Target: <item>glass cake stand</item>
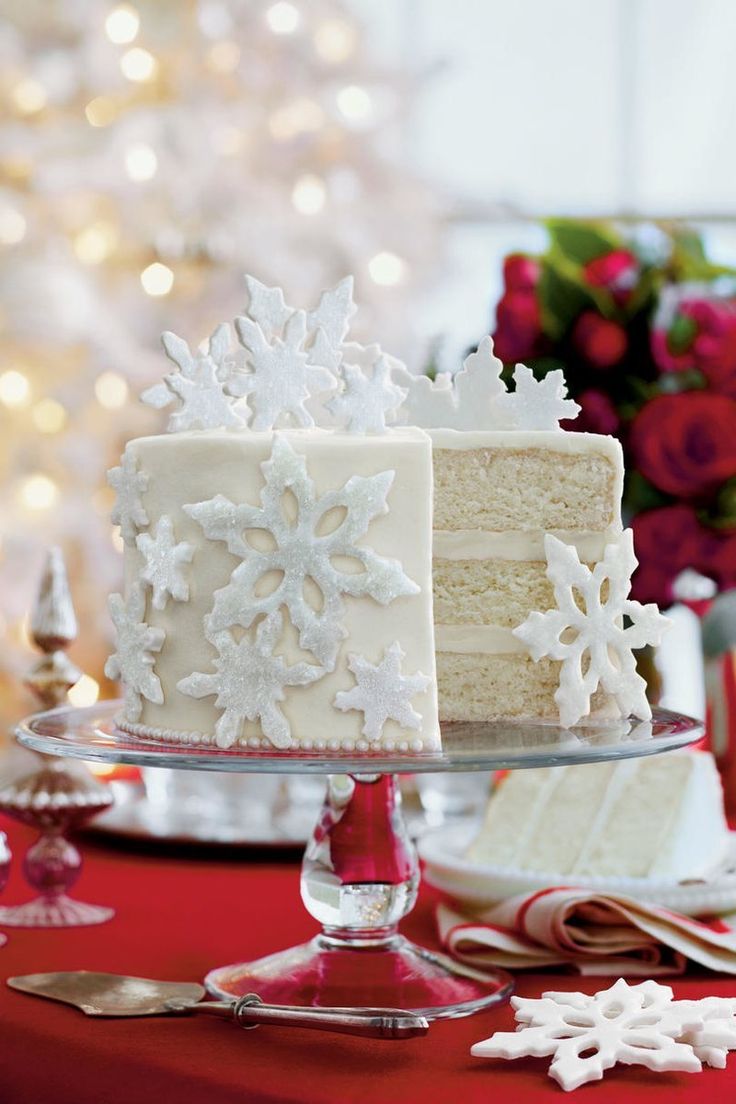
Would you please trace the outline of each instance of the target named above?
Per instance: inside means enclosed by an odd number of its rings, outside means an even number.
[[[227,1000],[255,990],[264,1001],[305,1006],[383,1006],[415,1010],[430,1019],[464,1016],[509,998],[514,982],[504,971],[479,972],[410,942],[398,932],[398,923],[415,904],[419,883],[419,862],[402,820],[397,774],[410,773],[513,769],[599,761],[648,755],[684,747],[700,738],[703,727],[691,718],[657,709],[651,722],[623,721],[583,725],[567,731],[552,723],[464,723],[443,726],[443,750],[431,753],[387,753],[293,752],[220,750],[210,745],[186,746],[147,741],[127,735],[114,725],[120,702],[106,702],[87,708],[64,707],[32,716],[18,727],[19,742],[43,753],[103,762],[210,771],[327,774],[327,796],[303,860],[300,895],[307,910],[322,926],[322,932],[307,943],[249,962],[217,967],[205,979],[210,993]]]

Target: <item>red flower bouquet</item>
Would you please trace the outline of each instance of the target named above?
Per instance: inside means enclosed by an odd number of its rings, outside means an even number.
[[[547,223],[550,244],[543,256],[509,255],[504,262],[504,292],[497,306],[494,339],[496,353],[507,363],[509,377],[515,361],[524,361],[540,379],[551,369],[563,367],[570,393],[582,407],[579,417],[564,428],[617,435],[624,446],[627,470],[624,505],[627,521],[633,525],[639,568],[634,580],[634,595],[642,601],[671,602],[673,580],[687,567],[713,578],[721,589],[736,587],[736,272],[710,263],[697,236],[685,229],[640,228],[630,235],[611,224],[556,220]]]

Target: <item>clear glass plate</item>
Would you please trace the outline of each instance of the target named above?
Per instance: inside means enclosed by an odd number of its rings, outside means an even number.
[[[115,718],[122,706],[120,701],[109,701],[85,708],[64,707],[30,716],[16,730],[21,743],[40,752],[94,761],[198,770],[277,773],[412,773],[511,769],[600,761],[655,754],[689,745],[703,736],[703,725],[689,717],[657,708],[651,721],[629,720],[584,724],[567,731],[554,723],[505,722],[443,724],[441,752],[403,753],[368,752],[359,756],[346,752],[220,750],[211,746],[185,746],[135,738],[116,727]]]

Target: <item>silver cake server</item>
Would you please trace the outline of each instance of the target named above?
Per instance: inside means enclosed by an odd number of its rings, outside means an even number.
[[[70,971],[26,975],[7,979],[8,986],[21,992],[73,1005],[91,1017],[128,1017],[201,1012],[226,1018],[247,1029],[263,1025],[288,1026],[388,1039],[404,1039],[427,1034],[429,1024],[425,1018],[408,1011],[382,1008],[320,1008],[264,1004],[256,994],[247,994],[234,1001],[202,1001],[205,991],[204,987],[195,983],[167,982],[128,976],[86,971]]]

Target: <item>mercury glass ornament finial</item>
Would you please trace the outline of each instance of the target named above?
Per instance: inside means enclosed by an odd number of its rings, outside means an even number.
[[[49,550],[37,598],[31,616],[31,637],[43,654],[26,676],[25,682],[47,709],[63,703],[69,690],[81,677],[82,673],[64,652],[76,639],[78,626],[69,588],[65,563],[61,549],[55,545]]]

